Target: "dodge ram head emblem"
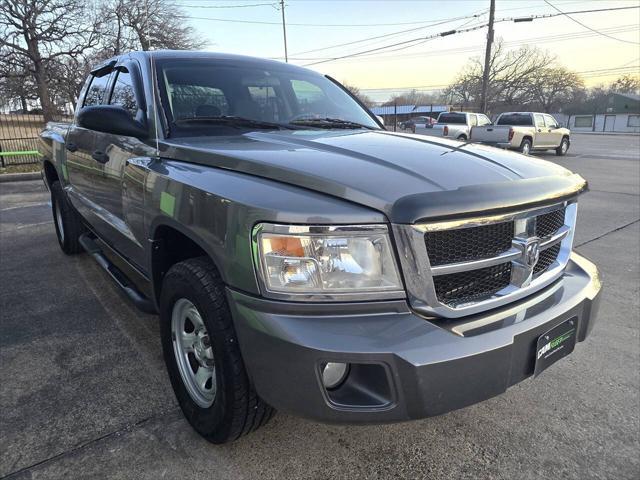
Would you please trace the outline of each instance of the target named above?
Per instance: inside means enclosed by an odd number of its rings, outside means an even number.
[[[539,240],[537,239],[529,239],[526,243],[524,247],[523,257],[523,263],[526,264],[529,268],[533,268],[536,264],[538,262],[540,250],[539,248],[540,244]]]

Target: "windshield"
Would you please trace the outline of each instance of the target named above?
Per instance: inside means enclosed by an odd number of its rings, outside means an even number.
[[[465,114],[459,113],[442,113],[438,118],[438,124],[466,124],[466,118]]]
[[[166,116],[170,123],[170,136],[237,134],[247,130],[288,128],[309,129],[380,128],[377,124],[359,104],[337,85],[322,75],[281,65],[256,66],[250,62],[201,59],[159,59],[156,63],[161,97]]]
[[[522,114],[514,113],[512,114],[505,114],[501,115],[497,122],[497,125],[524,126],[533,126],[532,120],[530,114]]]

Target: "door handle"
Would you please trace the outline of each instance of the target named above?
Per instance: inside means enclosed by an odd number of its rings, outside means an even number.
[[[108,155],[101,151],[97,150],[96,150],[91,155],[94,160],[102,164],[108,163],[109,159]]]
[[[542,129],[539,129],[536,131],[541,132],[542,132]]]
[[[67,143],[66,144],[66,149],[71,152],[76,152],[77,150],[77,146],[75,143],[69,142]]]

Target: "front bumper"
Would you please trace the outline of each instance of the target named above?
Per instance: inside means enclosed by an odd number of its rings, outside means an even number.
[[[533,374],[536,342],[539,336],[569,318],[577,318],[577,342],[583,341],[592,329],[596,316],[601,285],[597,269],[591,262],[573,252],[563,276],[555,283],[523,300],[500,309],[452,321],[424,319],[412,312],[404,301],[398,302],[321,305],[294,304],[259,299],[228,289],[228,296],[244,360],[258,394],[268,403],[278,409],[321,421],[355,423],[391,422],[434,416],[479,402],[497,395]],[[334,392],[328,392],[322,387],[320,369],[323,362],[343,362],[354,364],[346,382]]]

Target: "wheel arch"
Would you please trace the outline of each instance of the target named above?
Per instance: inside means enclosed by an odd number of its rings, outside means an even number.
[[[218,271],[225,282],[224,269],[220,268],[222,259],[218,258],[203,239],[194,231],[171,219],[164,217],[155,221],[150,230],[149,268],[150,278],[154,299],[158,305],[164,276],[174,264],[189,259],[203,256],[207,257]]]
[[[46,181],[48,188],[50,189],[53,182],[60,180],[60,176],[54,164],[50,159],[47,158],[43,160],[43,167],[44,177]]]

